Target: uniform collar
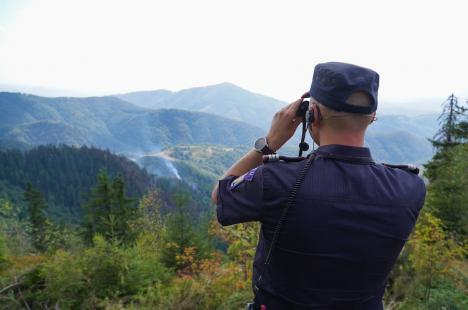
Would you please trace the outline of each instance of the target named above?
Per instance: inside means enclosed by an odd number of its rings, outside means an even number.
[[[316,151],[317,153],[322,154],[331,154],[347,156],[351,157],[355,157],[372,158],[371,155],[369,148],[365,147],[358,147],[342,145],[334,144],[329,144],[331,145],[320,146]]]

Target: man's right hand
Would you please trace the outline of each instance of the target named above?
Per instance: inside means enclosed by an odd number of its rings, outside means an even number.
[[[283,146],[294,134],[297,128],[302,121],[302,117],[297,116],[296,113],[302,100],[301,98],[297,100],[278,111],[273,118],[271,126],[269,131],[266,137],[268,142],[269,148],[275,152]]]

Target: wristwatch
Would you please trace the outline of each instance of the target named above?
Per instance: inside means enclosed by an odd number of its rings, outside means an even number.
[[[270,149],[266,137],[260,137],[255,141],[254,146],[255,151],[261,154],[265,155],[274,154],[275,152]]]

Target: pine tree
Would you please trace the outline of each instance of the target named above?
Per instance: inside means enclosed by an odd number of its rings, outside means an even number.
[[[179,271],[186,271],[190,269],[199,248],[199,244],[194,226],[195,224],[188,213],[187,206],[189,200],[187,195],[183,193],[177,193],[174,197],[176,208],[175,212],[168,215],[162,240],[163,246],[161,252],[162,260],[165,265],[170,268],[173,268]]]
[[[468,180],[467,176],[468,170],[468,144],[462,144],[447,149],[444,153],[447,159],[443,165],[439,166],[435,172],[438,177],[429,184],[429,191],[426,200],[426,207],[436,216],[442,220],[444,228],[456,234],[457,240],[466,240],[468,232]]]
[[[436,172],[440,166],[445,165],[449,159],[447,150],[452,147],[461,144],[466,143],[468,139],[468,123],[466,120],[466,113],[468,109],[458,103],[458,98],[452,93],[442,104],[443,110],[438,119],[440,127],[432,139],[429,140],[436,149],[436,153],[431,161],[425,165],[425,175],[432,181],[436,179]]]
[[[468,128],[467,113],[468,109],[458,103],[458,99],[453,94],[443,103],[443,112],[439,117],[440,125],[440,129],[431,141],[437,151],[433,158],[429,163],[425,165],[425,174],[429,179],[430,183],[429,187],[429,191],[426,201],[427,208],[435,215],[441,219],[444,227],[454,233],[456,233],[458,238],[464,239],[468,228],[466,223],[468,216],[466,201],[467,198],[468,186],[466,175],[468,167],[467,165],[468,145]]]
[[[86,204],[84,208],[85,212],[84,228],[85,232],[85,240],[89,243],[91,243],[95,234],[100,234],[107,238],[109,231],[112,232],[112,226],[109,230],[104,223],[108,222],[107,218],[111,210],[111,191],[110,182],[107,174],[105,171],[101,170],[97,178],[97,184],[92,190],[91,196]]]
[[[465,144],[468,143],[468,113],[465,113],[468,111],[467,107],[461,107],[462,112],[462,116],[456,125],[453,131],[453,135],[457,141],[461,144]],[[466,102],[467,106],[468,106],[468,99]]]
[[[112,214],[115,214],[115,226],[113,239],[116,239],[128,243],[134,241],[136,236],[134,231],[131,229],[130,224],[135,218],[137,215],[137,209],[134,205],[134,201],[130,199],[125,196],[125,184],[122,175],[118,174],[113,180],[112,185]]]
[[[133,205],[133,200],[127,198],[124,191],[125,185],[124,181],[121,175],[117,176],[111,182],[106,171],[102,170],[99,174],[97,180],[97,184],[92,190],[91,196],[85,206],[85,218],[84,222],[85,240],[90,243],[96,234],[102,235],[107,240],[128,243],[134,240],[135,235],[130,228],[130,224],[136,215],[136,209]]]
[[[467,110],[468,109],[462,106],[458,103],[458,98],[452,93],[442,104],[443,110],[441,114],[438,118],[440,129],[436,133],[434,137],[431,141],[434,147],[439,148],[437,149],[451,146],[459,144],[461,136],[457,134],[457,130],[459,126],[459,123]]]
[[[29,219],[31,226],[31,231],[30,233],[33,245],[37,250],[42,252],[47,249],[47,237],[48,231],[50,224],[47,219],[45,212],[47,208],[43,198],[42,194],[29,183],[28,183],[24,194],[24,198],[26,202],[28,207]]]

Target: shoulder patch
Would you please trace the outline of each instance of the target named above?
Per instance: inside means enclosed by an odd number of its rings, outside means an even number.
[[[257,169],[257,167],[256,167],[243,175],[238,177],[231,182],[229,189],[232,190],[236,188],[238,186],[243,182],[246,181],[250,182],[252,181],[254,176]]]
[[[245,175],[244,180],[247,181],[252,181],[256,171],[258,167],[255,168],[251,170],[247,173]]]

